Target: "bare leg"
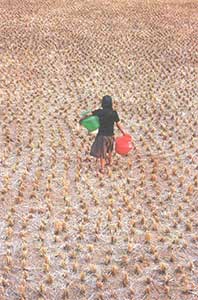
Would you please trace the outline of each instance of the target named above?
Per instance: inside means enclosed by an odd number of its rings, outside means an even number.
[[[104,158],[100,158],[100,172],[103,173],[104,173],[105,159]]]
[[[109,152],[107,156],[107,165],[112,165],[112,152]]]
[[[112,152],[110,152],[109,155],[109,165],[112,165]]]

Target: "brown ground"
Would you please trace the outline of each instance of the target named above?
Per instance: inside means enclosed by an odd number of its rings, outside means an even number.
[[[147,1],[131,0],[0,0],[0,7],[0,202],[0,300],[45,300],[76,299],[93,300],[100,299],[175,300],[198,299],[198,92],[198,1],[160,0]],[[114,155],[114,167],[106,169],[104,178],[96,176],[95,161],[90,158],[89,150],[95,136],[77,125],[82,110],[98,108],[101,97],[109,93],[113,98],[125,129],[132,135],[137,148],[126,157]]]

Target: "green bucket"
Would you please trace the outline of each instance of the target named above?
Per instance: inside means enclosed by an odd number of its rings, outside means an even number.
[[[100,127],[99,119],[98,116],[97,116],[91,115],[93,116],[89,116],[81,121],[81,124],[90,132],[94,131]]]

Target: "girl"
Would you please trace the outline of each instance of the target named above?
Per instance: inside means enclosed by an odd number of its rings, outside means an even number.
[[[108,95],[103,97],[102,102],[102,108],[94,111],[91,113],[99,117],[100,127],[94,142],[92,145],[90,155],[99,159],[100,159],[100,167],[99,171],[103,174],[104,174],[104,170],[105,164],[110,165],[112,164],[112,154],[114,143],[114,124],[115,122],[117,126],[123,135],[125,135],[125,133],[121,126],[120,121],[118,114],[112,107],[112,98]]]

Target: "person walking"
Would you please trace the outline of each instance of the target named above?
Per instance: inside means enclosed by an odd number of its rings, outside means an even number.
[[[90,155],[100,160],[100,165],[99,172],[103,174],[104,174],[104,171],[105,165],[111,165],[112,163],[112,154],[114,146],[115,139],[114,138],[114,124],[116,124],[117,128],[120,130],[123,135],[125,135],[125,133],[120,122],[120,119],[116,110],[113,110],[112,98],[107,95],[102,98],[102,108],[92,111],[92,114],[98,116],[100,125],[98,132],[94,141],[91,147]]]

